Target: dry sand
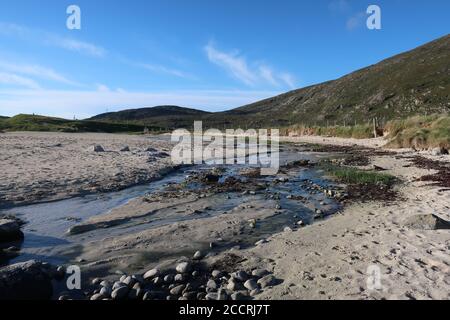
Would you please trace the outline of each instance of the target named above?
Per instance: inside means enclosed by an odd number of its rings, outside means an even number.
[[[169,142],[156,140],[143,136],[91,133],[76,134],[72,133],[56,133],[19,132],[0,134],[0,205],[18,205],[43,201],[63,199],[83,194],[116,190],[155,179],[160,176],[160,172],[170,167],[170,157],[153,159],[149,160],[149,155],[145,150],[150,147],[163,151],[171,150]],[[93,152],[93,145],[101,145],[106,152]],[[131,152],[119,152],[125,146],[129,146]]]

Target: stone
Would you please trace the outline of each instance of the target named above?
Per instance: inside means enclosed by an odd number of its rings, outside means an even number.
[[[180,285],[176,286],[170,290],[170,294],[175,296],[179,296],[183,294],[182,293],[185,287],[184,285]]]
[[[94,278],[91,283],[93,284],[91,285],[99,285],[102,280],[99,278]]]
[[[151,292],[150,291],[146,291],[143,296],[142,300],[147,301],[147,300],[151,300],[153,297]]]
[[[292,228],[291,228],[287,226],[282,230],[285,232],[292,232]]]
[[[185,278],[183,274],[177,274],[176,276],[175,274],[174,281],[177,282],[182,282],[186,279]]]
[[[154,277],[159,276],[160,272],[161,271],[157,268],[153,268],[155,269],[152,269],[146,272],[143,277],[146,281],[147,280]]]
[[[256,269],[252,271],[252,276],[254,276],[258,278],[260,278],[270,273],[267,270],[263,269]]]
[[[259,294],[260,292],[261,294],[261,290],[259,288],[254,290],[253,289],[250,293],[250,296],[253,297]]]
[[[217,294],[217,300],[222,300],[220,301],[227,300],[228,300],[228,296],[227,292],[223,289],[222,288],[220,289],[219,290]]]
[[[217,284],[214,280],[210,279],[207,283],[207,288],[209,288],[215,290],[217,289]]]
[[[186,273],[190,272],[191,268],[191,264],[188,262],[180,262],[176,267],[176,271],[179,273]]]
[[[219,270],[213,270],[211,274],[213,278],[218,278],[222,276],[222,272]]]
[[[248,280],[244,283],[244,287],[248,289],[250,291],[252,291],[258,289],[258,285],[254,279],[250,279]]]
[[[53,292],[52,280],[47,266],[41,262],[33,260],[29,260],[29,261],[13,264],[0,269],[0,300],[46,300],[51,299]]]
[[[128,299],[133,300],[135,300],[140,299],[138,298],[142,295],[142,291],[141,289],[137,289],[133,288],[129,291],[128,295]]]
[[[265,276],[257,281],[257,283],[262,287],[260,288],[264,288],[275,285],[276,283],[276,278],[272,275],[267,275]]]
[[[111,287],[111,283],[107,280],[104,280],[100,282],[100,286],[105,287]]]
[[[106,297],[110,297],[112,292],[111,288],[109,287],[102,287],[100,290],[100,294],[102,294],[102,296]]]
[[[0,219],[0,242],[7,242],[19,240],[23,239],[23,234],[21,230],[20,231],[20,226],[18,222],[16,220],[6,219]]]
[[[135,278],[134,280],[132,276],[130,276],[126,277],[123,281],[123,283],[124,283],[129,287],[133,287],[136,282]]]
[[[434,148],[431,150],[431,154],[434,156],[448,155],[449,153],[450,152],[446,149],[441,147],[436,147],[438,148]]]
[[[97,294],[92,295],[90,299],[91,300],[95,301],[96,300],[101,300],[105,298],[101,293],[97,293]]]
[[[95,145],[92,147],[92,151],[97,152],[105,152],[104,148],[100,145]]]
[[[244,271],[238,271],[231,274],[231,277],[241,282],[245,282],[248,278],[248,274]]]
[[[235,293],[231,294],[231,299],[236,301],[240,300],[244,300],[246,298],[245,295],[240,292],[233,292]]]
[[[127,286],[123,286],[113,290],[113,291],[111,295],[112,299],[117,300],[121,300],[125,298],[128,294],[129,293],[129,289]]]
[[[125,146],[121,148],[120,151],[121,152],[129,152],[130,150],[129,146]]]
[[[119,288],[123,287],[127,287],[128,286],[124,283],[120,281],[118,281],[114,283],[112,289],[113,291]]]
[[[211,293],[206,294],[205,299],[208,300],[218,300],[218,293],[214,292],[209,292]]]
[[[201,251],[197,251],[197,253],[196,251],[193,257],[194,260],[201,260],[204,256],[202,252]]]
[[[174,280],[174,276],[173,274],[169,274],[164,277],[164,282],[170,284],[171,282],[172,284]]]
[[[226,288],[231,291],[235,291],[242,290],[244,288],[242,284],[242,283],[239,282],[232,278],[231,278],[228,283]]]

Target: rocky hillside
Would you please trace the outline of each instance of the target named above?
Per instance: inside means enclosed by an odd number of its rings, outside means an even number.
[[[297,90],[226,112],[213,114],[207,117],[212,124],[227,123],[231,125],[236,123],[250,127],[285,126],[295,124],[302,124],[322,126],[335,123],[339,125],[356,123],[361,124],[375,117],[383,121],[404,118],[414,115],[425,115],[435,113],[444,113],[450,111],[450,34],[410,51],[393,57],[335,80]]]

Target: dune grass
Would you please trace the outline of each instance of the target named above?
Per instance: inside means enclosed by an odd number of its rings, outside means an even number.
[[[394,183],[395,177],[391,175],[372,171],[361,170],[356,168],[335,166],[327,164],[323,166],[324,171],[329,175],[335,177],[339,181],[348,184],[379,184],[390,185]]]
[[[413,117],[403,120],[390,121],[386,126],[385,130],[389,133],[387,137],[391,140],[388,145],[389,146],[395,148],[409,148],[413,147],[419,149],[427,149],[437,147],[450,148],[450,115],[431,115],[429,116],[419,116]]]
[[[306,126],[296,125],[282,130],[282,134],[289,135],[289,133],[295,133],[299,135],[331,136],[333,137],[350,138],[361,139],[370,138],[374,138],[373,126],[365,124],[367,125],[345,126],[330,126],[326,127],[316,126]]]

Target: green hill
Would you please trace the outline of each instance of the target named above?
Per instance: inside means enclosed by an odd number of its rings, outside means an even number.
[[[108,133],[143,132],[144,126],[135,124],[113,123],[84,120],[68,120],[60,118],[49,117],[37,115],[29,115],[21,114],[10,118],[5,118],[0,120],[0,130],[11,131],[48,131],[71,132],[103,132]],[[155,130],[157,128],[149,128]]]
[[[158,107],[123,110],[118,112],[112,112],[98,115],[91,118],[88,120],[114,122],[123,122],[127,121],[133,123],[148,126],[160,127],[162,128],[171,129],[185,127],[190,127],[193,125],[193,121],[202,119],[206,116],[210,115],[210,113],[198,110],[174,106],[156,106]]]

